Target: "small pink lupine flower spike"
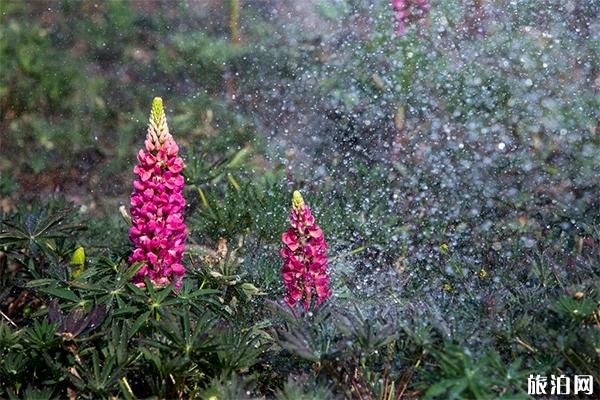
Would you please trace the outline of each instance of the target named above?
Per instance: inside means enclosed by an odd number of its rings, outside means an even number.
[[[429,0],[391,0],[392,10],[394,15],[395,27],[395,32],[396,36],[401,36],[405,33],[406,27],[406,23],[411,20],[423,20],[425,25],[428,22],[424,19],[431,8]]]
[[[290,218],[291,228],[281,236],[285,246],[280,252],[285,261],[282,270],[282,276],[287,294],[284,300],[290,307],[294,307],[300,301],[306,311],[314,300],[316,307],[331,295],[329,284],[330,280],[327,274],[327,259],[326,254],[327,248],[322,231],[316,224],[308,206],[304,202],[300,192],[294,190]]]
[[[180,287],[185,271],[182,261],[187,231],[184,219],[185,200],[183,196],[184,180],[182,175],[183,161],[178,155],[179,148],[169,132],[163,107],[162,99],[157,97],[153,101],[144,149],[140,150],[137,156],[139,163],[134,169],[137,178],[133,183],[134,191],[131,196],[131,209],[132,225],[128,235],[136,247],[129,259],[130,263],[140,262],[144,264],[132,279],[133,283],[140,287],[145,287],[144,278],[148,276],[154,285],[165,286],[175,282],[175,287]]]

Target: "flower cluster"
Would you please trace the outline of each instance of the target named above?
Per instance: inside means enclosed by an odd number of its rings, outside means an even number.
[[[185,270],[182,261],[187,231],[183,215],[185,200],[183,196],[184,180],[182,175],[183,161],[178,155],[179,148],[169,132],[161,98],[157,98],[153,100],[145,146],[146,150],[141,149],[137,157],[139,164],[133,169],[138,178],[133,182],[134,190],[131,196],[131,209],[132,225],[128,234],[136,247],[129,259],[130,263],[142,262],[142,266],[132,280],[136,285],[143,287],[146,275],[156,285],[163,286],[175,282],[176,287],[180,286]]]
[[[413,20],[420,20],[424,18],[430,10],[431,6],[428,0],[391,0],[395,23],[395,34],[398,36],[404,35],[406,28],[406,22]]]
[[[322,231],[315,223],[314,218],[299,192],[295,191],[293,195],[292,208],[290,218],[291,228],[281,236],[285,246],[280,252],[284,260],[284,265],[282,271],[282,276],[287,294],[284,301],[292,308],[300,301],[305,310],[309,309],[313,300],[318,305],[330,296],[329,283],[329,278],[327,274],[327,259],[326,254],[327,248]]]

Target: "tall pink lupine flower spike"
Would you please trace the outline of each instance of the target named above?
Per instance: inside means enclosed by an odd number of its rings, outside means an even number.
[[[280,252],[284,260],[282,276],[287,294],[284,300],[290,307],[294,307],[300,301],[306,311],[314,300],[317,307],[332,294],[329,288],[329,278],[327,274],[327,259],[326,254],[327,248],[322,231],[316,224],[308,206],[304,202],[300,192],[294,190],[290,218],[291,228],[281,236],[285,246]]]
[[[431,8],[429,0],[391,0],[392,10],[394,15],[395,25],[395,32],[396,36],[401,36],[405,33],[406,27],[406,23],[410,20],[423,20],[426,25],[425,17]]]
[[[130,263],[140,262],[144,264],[132,279],[133,283],[140,287],[145,287],[144,278],[148,276],[154,285],[165,286],[175,282],[175,287],[180,287],[185,271],[182,261],[187,231],[183,215],[185,203],[183,195],[184,179],[182,175],[183,161],[178,155],[178,146],[169,132],[161,98],[156,97],[153,101],[145,143],[145,150],[141,148],[137,156],[139,164],[135,166],[134,172],[138,177],[133,183],[134,191],[131,196],[131,209],[132,225],[128,235],[136,247],[129,259]]]

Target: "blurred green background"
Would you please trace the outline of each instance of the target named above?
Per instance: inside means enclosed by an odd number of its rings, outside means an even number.
[[[251,1],[43,1],[1,1],[0,55],[1,157],[0,193],[5,197],[60,191],[75,201],[101,203],[127,195],[132,158],[143,139],[147,105],[153,96],[164,96],[173,130],[187,149],[208,166],[223,162],[245,148],[255,167],[286,165],[292,158],[302,168],[320,171],[317,176],[336,175],[338,164],[353,160],[384,164],[415,155],[415,143],[427,146],[438,139],[427,137],[432,130],[448,140],[448,147],[470,140],[480,146],[505,146],[526,152],[508,159],[513,167],[522,157],[542,159],[546,173],[554,175],[573,168],[595,182],[597,178],[598,108],[598,6],[593,2],[514,4],[510,2],[475,2],[477,19],[468,18],[471,2],[436,1],[429,30],[411,30],[404,38],[393,37],[391,11],[386,1],[313,1],[295,2]],[[546,162],[556,152],[565,160]],[[576,166],[566,160],[573,155]]]
[[[164,96],[171,126],[181,144],[195,148],[190,158],[199,157],[206,165],[219,162],[248,146],[260,153],[261,143],[235,99],[239,84],[248,84],[244,90],[252,90],[252,77],[269,56],[267,50],[257,55],[255,46],[248,46],[231,37],[231,5],[227,2],[194,2],[122,1],[80,1],[1,1],[0,55],[1,157],[0,165],[2,197],[46,193],[57,191],[80,203],[100,203],[128,195],[135,150],[143,144],[149,103],[154,96]],[[245,33],[245,43],[267,40],[271,26],[261,20],[259,11],[267,9],[267,4],[255,3],[243,15],[255,21]],[[244,71],[244,81],[238,83],[237,70]]]

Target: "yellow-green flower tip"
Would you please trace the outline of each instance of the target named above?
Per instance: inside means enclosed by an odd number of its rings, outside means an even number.
[[[83,247],[79,246],[74,252],[71,259],[71,264],[74,265],[80,266],[84,265],[85,261],[85,252]]]
[[[162,98],[158,97],[155,97],[152,102],[151,117],[152,120],[158,125],[164,115],[164,111]]]
[[[305,203],[301,194],[299,191],[294,191],[293,194],[292,205],[294,209],[299,209],[303,207]]]

